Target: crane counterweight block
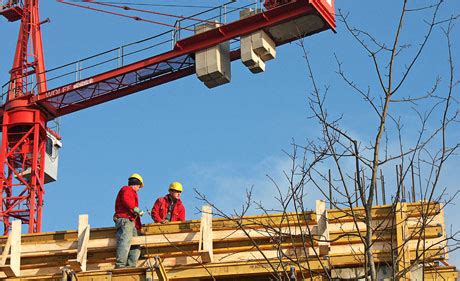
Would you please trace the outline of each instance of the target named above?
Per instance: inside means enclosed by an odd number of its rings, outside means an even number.
[[[229,41],[226,41],[214,46],[195,52],[195,69],[197,77],[209,88],[211,88],[225,84],[230,82],[231,78],[231,70],[230,47]],[[195,28],[195,33],[198,34],[214,29],[221,25],[217,23],[214,24],[206,23],[205,24],[199,25]]]

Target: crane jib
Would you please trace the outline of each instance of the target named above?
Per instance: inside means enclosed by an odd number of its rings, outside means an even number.
[[[168,76],[181,69],[194,66],[193,56],[196,52],[262,29],[269,30],[290,21],[294,22],[300,18],[311,17],[311,21],[319,23],[310,25],[310,30],[306,30],[302,36],[306,36],[329,29],[334,30],[335,26],[334,16],[328,12],[333,7],[328,7],[328,1],[314,1],[298,0],[227,24],[208,31],[185,38],[176,42],[173,50],[124,66],[69,84],[49,90],[36,96],[33,101],[55,109],[54,115],[60,116],[101,103],[101,96],[107,95],[103,102],[125,96],[117,94],[118,91],[127,87],[134,87],[139,91],[147,88],[138,86],[139,84],[162,75],[163,84],[181,77],[176,74],[168,80]],[[299,37],[277,39],[275,33],[274,38],[277,46],[298,39]],[[90,99],[98,97],[98,101],[93,103]],[[169,64],[168,68],[162,67],[162,64]],[[146,75],[140,75],[146,71],[151,71]],[[155,86],[160,83],[150,83]],[[187,70],[188,74],[193,73]],[[132,93],[137,91],[128,91]]]

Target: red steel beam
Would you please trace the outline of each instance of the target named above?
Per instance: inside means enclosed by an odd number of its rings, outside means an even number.
[[[92,106],[99,104],[128,95],[134,93],[175,80],[191,75],[195,73],[195,68],[196,67],[192,66],[172,73],[131,86],[122,89],[114,92],[110,94],[100,96],[81,102],[77,104],[73,104],[62,109],[57,110],[57,115],[60,116],[75,112],[86,108]],[[240,58],[240,52],[241,51],[237,50],[232,52],[230,56],[232,61]]]
[[[169,82],[189,75],[193,74],[195,71],[194,67],[190,67],[175,72],[167,76],[161,76],[158,78],[154,79],[141,83],[126,87],[120,90],[115,91],[110,94],[103,95],[92,98],[88,100],[67,106],[62,109],[57,109],[57,115],[60,116],[64,115],[87,108],[96,105],[112,100],[123,97],[127,95],[141,91],[145,89],[149,88]]]

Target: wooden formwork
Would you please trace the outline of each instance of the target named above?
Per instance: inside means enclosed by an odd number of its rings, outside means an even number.
[[[133,238],[133,245],[141,245],[142,253],[137,268],[125,269],[114,269],[116,240],[114,228],[90,228],[87,216],[80,216],[78,230],[19,235],[18,224],[9,237],[0,237],[0,244],[3,250],[0,262],[0,277],[9,280],[61,280],[63,275],[76,275],[79,280],[122,280],[128,276],[133,280],[148,280],[154,276],[151,269],[154,257],[159,255],[169,278],[176,280],[206,280],[212,276],[224,280],[234,278],[240,280],[262,280],[276,272],[289,272],[293,266],[298,277],[314,276],[321,279],[321,273],[345,269],[362,267],[365,260],[362,236],[367,228],[362,219],[365,214],[363,208],[326,210],[324,201],[317,201],[316,210],[303,213],[292,213],[251,216],[237,219],[225,218],[211,218],[211,211],[209,207],[203,209],[202,219],[164,224],[148,224],[143,227],[145,235]],[[382,264],[396,264],[395,270],[401,272],[416,260],[420,253],[424,252],[425,277],[431,281],[441,277],[456,278],[456,267],[438,265],[439,261],[447,265],[447,250],[445,238],[444,216],[441,204],[420,202],[416,203],[400,203],[395,206],[377,206],[372,210],[373,252],[375,262]],[[410,279],[411,272],[407,271],[400,277]]]

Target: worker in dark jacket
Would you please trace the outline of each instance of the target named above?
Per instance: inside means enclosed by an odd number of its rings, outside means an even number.
[[[182,184],[178,182],[172,182],[169,187],[169,194],[163,197],[158,198],[155,203],[152,209],[151,214],[152,218],[154,222],[165,223],[172,221],[185,221],[185,209],[180,198],[181,194],[183,190]]]
[[[113,218],[116,226],[116,239],[117,243],[116,250],[116,259],[115,268],[132,267],[136,267],[137,261],[140,255],[140,250],[139,246],[131,246],[132,237],[138,236],[142,226],[140,218],[144,213],[139,207],[138,196],[137,192],[145,185],[142,178],[139,174],[135,173],[129,177],[127,186],[123,186],[118,193],[115,203],[115,213]]]

